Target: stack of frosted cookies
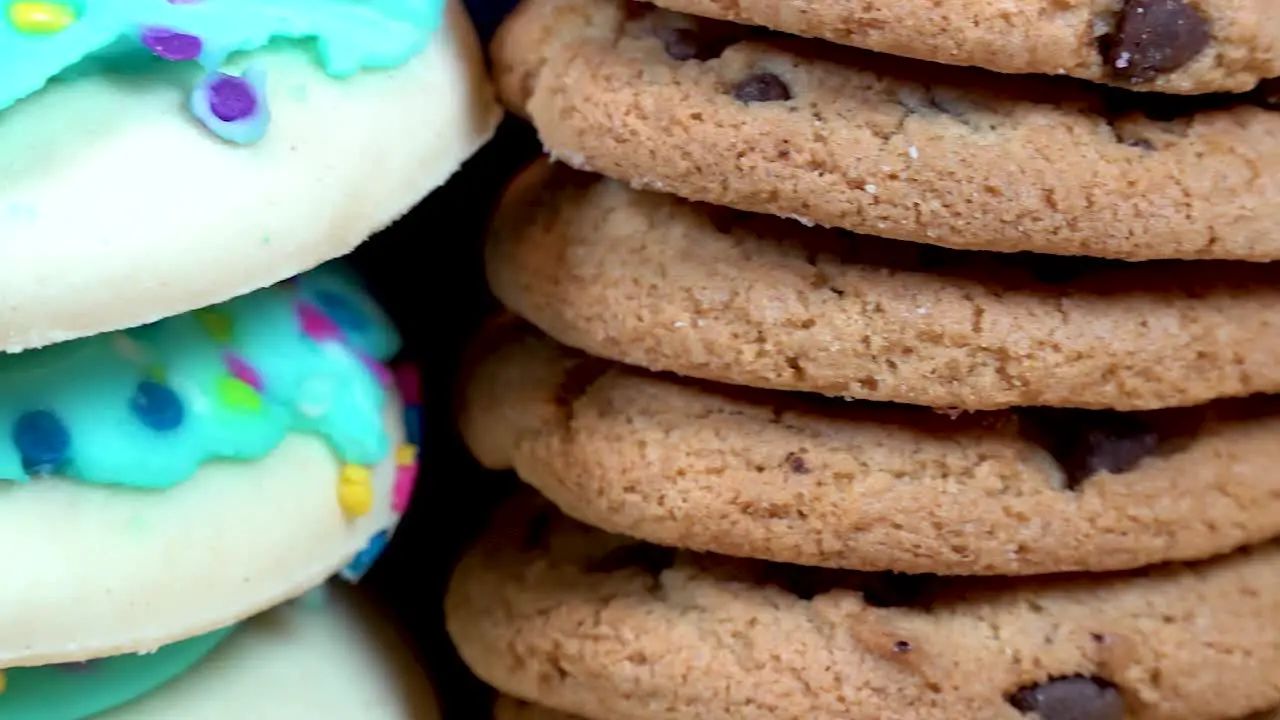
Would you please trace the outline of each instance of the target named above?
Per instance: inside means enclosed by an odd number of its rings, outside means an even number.
[[[7,2],[0,18],[0,389],[0,545],[7,547],[0,603],[0,720],[307,718],[402,720],[436,717],[433,695],[404,642],[348,584],[359,581],[391,540],[412,496],[417,470],[416,374],[399,362],[400,335],[363,281],[337,260],[440,186],[491,134],[502,113],[487,82],[481,48],[460,5],[430,0],[170,0],[96,0],[92,2]]]
[[[1280,74],[1280,16],[1258,3],[1172,0],[1042,3],[659,0],[661,8],[618,0],[526,0],[498,34],[493,53],[500,96],[535,126],[549,153],[511,185],[486,247],[489,284],[512,315],[495,319],[476,342],[459,412],[463,436],[484,466],[513,470],[532,490],[511,501],[456,571],[447,603],[449,629],[466,664],[505,695],[496,710],[504,719],[556,712],[596,720],[1227,720],[1267,713],[1280,698],[1280,356],[1280,140],[1280,115],[1266,79]]]

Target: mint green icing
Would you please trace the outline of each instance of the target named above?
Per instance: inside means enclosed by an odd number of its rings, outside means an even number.
[[[70,4],[83,8],[78,20],[67,29],[52,35],[24,34],[4,20],[0,27],[0,68],[0,107],[6,107],[43,87],[50,79],[103,51],[114,51],[123,43],[133,44],[143,27],[160,27],[201,37],[207,52],[200,62],[210,68],[218,66],[234,53],[262,48],[275,39],[315,39],[317,54],[325,70],[335,77],[345,77],[364,69],[397,67],[418,52],[442,21],[444,0],[209,0],[172,3],[167,0],[78,0]],[[140,55],[150,54],[142,46],[136,47]]]
[[[286,282],[209,308],[124,331],[113,332],[13,355],[0,355],[0,478],[23,481],[42,474],[56,474],[94,483],[160,489],[188,479],[202,463],[219,459],[251,461],[269,454],[289,432],[312,433],[325,439],[343,462],[370,466],[386,458],[391,448],[383,417],[391,382],[381,364],[397,352],[401,340],[393,325],[352,275],[329,264]],[[61,445],[45,423],[33,439],[37,450],[47,450],[33,465],[31,431],[24,437],[20,419],[34,413],[52,416],[63,431]],[[181,404],[180,422],[162,412],[154,396],[139,393],[143,383],[166,388]],[[148,423],[146,417],[159,412],[168,423]]]
[[[63,30],[47,34],[26,33],[10,23],[7,14],[0,16],[0,106],[1,110],[38,91],[58,76],[74,77],[85,73],[116,72],[154,65],[158,59],[139,39],[144,30],[158,28],[200,37],[204,48],[197,61],[208,71],[218,71],[234,54],[261,49],[274,41],[313,40],[318,60],[326,72],[339,79],[366,69],[390,68],[401,65],[422,49],[443,20],[444,0],[70,0],[64,3],[78,9],[77,20]]]
[[[234,626],[165,646],[152,653],[114,656],[85,663],[10,669],[6,671],[6,689],[0,696],[0,718],[7,720],[83,720],[125,704],[150,692],[188,671],[213,650],[233,632]]]

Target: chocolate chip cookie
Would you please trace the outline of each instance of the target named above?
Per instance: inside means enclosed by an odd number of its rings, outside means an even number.
[[[1132,263],[1044,255],[959,251],[815,228],[770,216],[753,215],[627,188],[624,184],[540,161],[513,183],[497,214],[486,252],[490,286],[505,304],[566,344],[621,362],[725,383],[944,407],[983,409],[1039,405],[1131,410],[1193,405],[1221,397],[1280,391],[1280,263],[1161,261]]]
[[[584,720],[583,718],[511,698],[510,696],[501,696],[495,707],[494,720]],[[1272,710],[1249,715],[1245,720],[1280,720],[1280,711]],[[1042,716],[1052,720],[1055,716],[1043,714],[1043,702],[1037,705],[1041,710]],[[601,716],[595,720],[615,720],[609,716]],[[1078,716],[1066,716],[1065,720],[1078,720]],[[1091,716],[1086,715],[1084,720],[1090,720]]]
[[[799,394],[748,390],[653,374],[587,356],[550,341],[518,320],[496,320],[478,341],[461,388],[460,430],[472,453],[487,468],[512,469],[572,516],[603,528],[667,545],[801,564],[865,570],[1012,575],[1126,569],[1163,561],[1200,559],[1280,535],[1280,398],[1223,401],[1199,408],[1133,413],[1045,409],[949,414],[913,406],[824,400]]]
[[[891,3],[868,0],[652,0],[668,9],[824,39],[890,54],[943,63],[978,66],[1005,73],[1039,73],[1071,76],[1133,88],[1171,93],[1237,92],[1251,90],[1259,81],[1280,76],[1280,15],[1264,0],[1227,1],[1159,0],[1020,0],[994,3],[987,0],[911,0]]]
[[[446,625],[463,659],[483,680],[509,693],[585,717],[618,720],[943,720],[966,718],[995,720],[1226,720],[1277,705],[1280,692],[1280,546],[1266,545],[1197,565],[1157,567],[1131,573],[1057,576],[1017,580],[828,571],[691,553],[615,536],[572,522],[540,500],[520,498],[497,515],[486,537],[460,562],[446,598]]]
[[[1261,89],[1250,94],[1193,98],[1119,90],[1066,78],[1012,76],[875,54],[818,40],[798,39],[614,0],[527,0],[508,19],[492,44],[497,82],[505,102],[531,119],[550,154],[568,164],[690,199],[891,238],[959,248],[1095,256],[1133,260],[1162,258],[1280,260],[1280,94]]]

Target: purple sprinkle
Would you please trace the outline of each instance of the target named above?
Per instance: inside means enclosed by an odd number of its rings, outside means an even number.
[[[148,28],[141,33],[141,42],[160,58],[176,62],[197,59],[203,50],[203,42],[199,37],[162,28]]]
[[[258,102],[254,89],[250,83],[241,78],[219,73],[217,79],[208,85],[208,96],[210,108],[213,115],[223,122],[235,122],[253,115],[257,108]]]

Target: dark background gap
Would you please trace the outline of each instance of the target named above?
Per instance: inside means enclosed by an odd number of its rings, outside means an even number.
[[[464,668],[443,630],[442,598],[452,566],[482,526],[487,514],[514,484],[507,474],[484,471],[470,456],[458,436],[451,411],[461,352],[482,321],[499,307],[485,285],[482,262],[482,239],[493,207],[511,177],[541,152],[532,128],[509,116],[493,141],[469,161],[452,180],[399,221],[361,246],[349,259],[368,281],[369,289],[396,322],[405,339],[400,359],[416,362],[422,374],[423,432],[419,480],[414,499],[388,550],[361,583],[397,622],[437,686],[444,718],[485,718],[490,711],[493,693]]]

